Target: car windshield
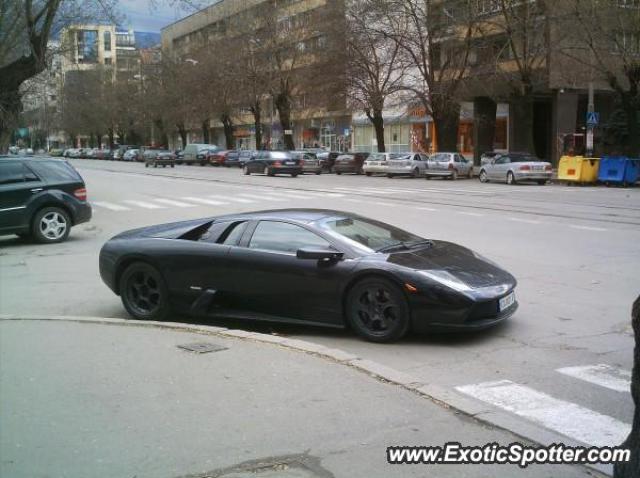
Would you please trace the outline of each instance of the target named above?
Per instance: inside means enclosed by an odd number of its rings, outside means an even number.
[[[403,249],[428,242],[427,240],[403,230],[381,222],[355,217],[351,218],[334,218],[326,220],[320,223],[319,226],[330,234],[349,241],[354,246],[367,252],[380,252],[389,251],[396,248]]]
[[[539,162],[542,161],[538,158],[534,156],[530,155],[509,155],[509,157],[512,163],[515,162]]]

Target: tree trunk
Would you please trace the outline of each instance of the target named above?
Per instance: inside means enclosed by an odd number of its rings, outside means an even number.
[[[286,131],[292,131],[290,115],[291,115],[291,102],[288,94],[281,93],[276,96],[275,100],[276,108],[278,112],[283,135],[284,145],[284,150],[295,150],[295,147],[292,134],[286,134]]]
[[[637,98],[635,102],[631,101],[627,102],[624,109],[626,117],[627,127],[627,144],[624,152],[631,158],[640,158],[640,98]],[[639,103],[638,107],[633,103]]]
[[[251,108],[254,118],[255,137],[256,149],[261,150],[263,145],[262,144],[262,134],[261,113],[261,109],[259,101],[258,100]]]
[[[435,128],[437,145],[437,150],[444,152],[453,152],[457,151],[457,137],[460,115],[460,107],[459,103],[448,102],[438,105],[438,108],[432,108],[432,114]]]
[[[229,150],[235,149],[234,126],[231,117],[227,114],[223,114],[221,117],[221,121],[223,124],[225,137],[226,147]]]
[[[158,128],[161,144],[166,148],[170,147],[169,146],[169,140],[168,135],[164,126],[164,121],[160,118],[153,121],[156,126]]]
[[[182,144],[182,149],[186,148],[187,142],[187,133],[185,128],[183,124],[181,123],[177,125],[177,127],[178,131],[181,138]]]
[[[207,144],[211,143],[210,142],[209,119],[206,119],[202,121],[201,126],[203,139],[203,143]]]
[[[512,136],[510,143],[510,149],[514,151],[520,151],[535,154],[533,134],[533,119],[534,115],[533,106],[533,94],[532,87],[525,87],[523,94],[514,94],[511,99],[510,106],[510,114],[509,122],[513,125]]]
[[[384,135],[384,120],[382,114],[382,110],[378,109],[373,109],[373,111],[367,110],[365,113],[369,119],[373,126],[376,135],[377,147],[377,152],[385,152],[386,150]]]
[[[640,478],[640,295],[633,304],[632,313],[632,323],[635,339],[634,360],[631,384],[631,393],[635,406],[634,419],[633,417],[632,429],[627,439],[621,445],[631,451],[631,458],[629,462],[625,463],[616,463],[614,466],[614,478]]]
[[[495,101],[488,97],[476,97],[474,100],[474,165],[480,166],[480,158],[483,153],[493,150],[493,146],[494,142],[496,121],[497,105]]]
[[[113,128],[109,128],[108,130],[109,144],[109,149],[112,149],[114,145],[114,132]]]
[[[0,154],[6,153],[10,145],[12,134],[16,125],[20,113],[22,109],[22,105],[18,90],[14,91],[2,91],[3,86],[1,81],[0,83]]]

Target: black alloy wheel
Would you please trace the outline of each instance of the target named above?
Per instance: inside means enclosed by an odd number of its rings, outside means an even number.
[[[146,263],[141,262],[137,262],[130,265],[124,272],[120,280],[120,293],[123,304],[128,313],[137,319],[146,320],[162,320],[166,319],[170,312],[167,290],[163,279],[159,272],[152,266]]]
[[[393,283],[386,279],[375,277],[360,281],[351,289],[347,298],[347,315],[350,324],[359,335],[369,341],[382,343],[396,341],[405,335],[409,327],[410,321],[410,313],[407,301],[402,291]]]

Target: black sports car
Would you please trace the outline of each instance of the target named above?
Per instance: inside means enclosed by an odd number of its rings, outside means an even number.
[[[172,312],[202,316],[280,321],[339,327],[350,325],[359,334],[370,341],[385,342],[400,339],[409,329],[422,330],[431,328],[478,329],[493,325],[512,315],[517,308],[514,291],[516,278],[495,264],[468,249],[449,242],[425,239],[384,223],[350,213],[330,210],[289,209],[245,213],[187,221],[132,230],[117,235],[105,244],[100,253],[100,271],[102,279],[121,299],[128,312],[136,318],[160,320],[168,318]]]

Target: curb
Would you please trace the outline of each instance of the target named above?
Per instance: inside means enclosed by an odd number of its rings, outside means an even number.
[[[530,442],[544,446],[560,443],[573,447],[590,445],[577,441],[503,411],[494,407],[458,394],[453,390],[427,383],[406,373],[338,349],[331,348],[311,342],[274,335],[215,326],[193,325],[175,322],[160,322],[84,316],[52,316],[0,314],[0,321],[58,321],[82,323],[105,324],[165,329],[253,341],[258,343],[273,344],[292,350],[315,355],[355,369],[382,382],[394,384],[403,388],[442,407],[461,413],[478,422],[504,430]],[[582,466],[607,476],[613,476],[613,465],[597,465],[583,464]]]

